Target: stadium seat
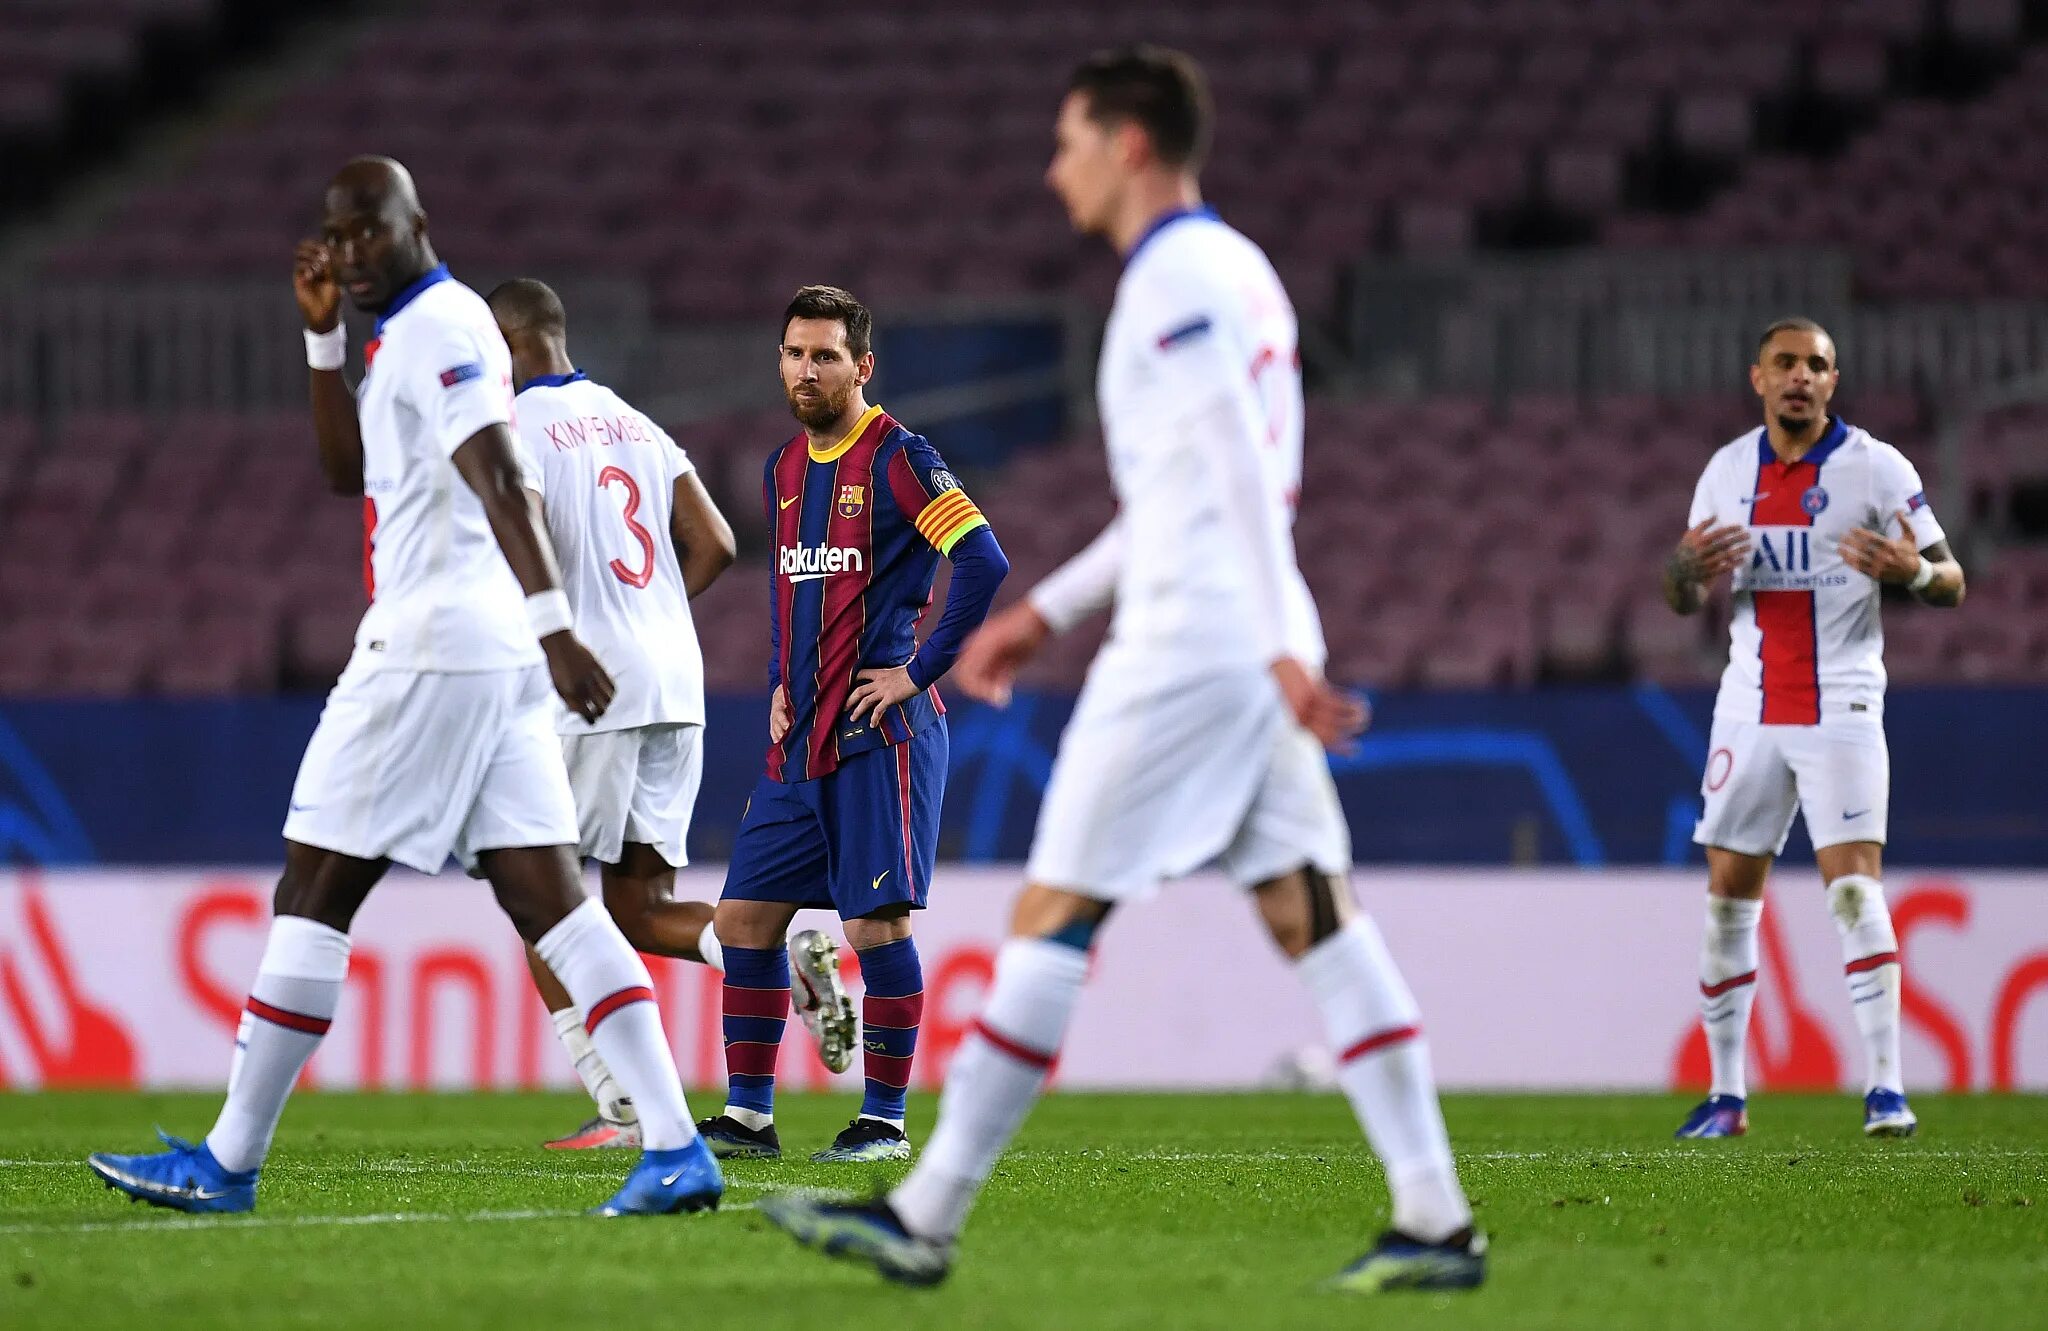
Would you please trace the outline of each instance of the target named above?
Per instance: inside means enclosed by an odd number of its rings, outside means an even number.
[[[236,117],[108,208],[96,230],[52,247],[44,273],[109,278],[167,269],[270,280],[313,205],[323,168],[373,142],[411,162],[457,271],[578,270],[644,281],[657,320],[755,321],[799,282],[827,273],[889,302],[1062,290],[1100,299],[1116,277],[1115,260],[1073,237],[1041,185],[1051,109],[1072,55],[1138,31],[1118,8],[1029,0],[1001,10],[892,0],[847,19],[836,34],[861,72],[815,71],[814,101],[863,132],[821,161],[819,112],[791,106],[763,52],[809,41],[806,21],[770,11],[705,24],[655,0],[622,0],[600,25],[523,0],[430,1],[364,20],[357,40],[254,116]],[[1203,54],[1227,116],[1207,186],[1228,215],[1269,248],[1304,312],[1330,306],[1340,266],[1367,252],[1457,258],[1499,241],[1504,223],[1533,208],[1578,219],[1612,248],[1780,243],[1846,247],[1863,296],[2048,298],[2038,234],[2044,177],[2033,140],[2048,111],[2048,49],[2019,42],[2015,66],[1977,98],[1899,97],[1900,79],[1931,52],[2018,43],[2028,15],[2014,0],[1684,1],[1645,15],[1622,0],[1452,0],[1426,6],[1205,0],[1145,15],[1147,33]],[[1313,399],[1299,537],[1304,551],[1357,547],[1366,565],[1432,557],[1399,585],[1309,557],[1338,675],[1379,684],[1466,686],[1628,670],[1697,682],[1718,668],[1721,622],[1671,616],[1653,584],[1706,454],[1756,421],[1740,389],[1704,397]],[[210,688],[328,680],[345,660],[362,602],[360,505],[325,494],[302,411],[255,417],[195,408],[175,415],[102,410],[40,422],[0,416],[0,605],[9,616],[0,685],[34,689],[69,671],[83,688]],[[2042,678],[2048,571],[2029,551],[1999,550],[1973,562],[1969,616],[1901,615],[1897,671]],[[1079,434],[969,482],[1004,536],[1021,587],[1082,546],[1110,516],[1099,439]],[[0,14],[0,123],[47,123],[76,74],[131,62],[141,8],[94,3]],[[757,561],[761,453],[792,427],[772,410],[737,413],[676,430]],[[1936,500],[1994,513],[2048,474],[2048,413],[2017,406],[1990,414],[1967,451],[1967,494]],[[697,606],[713,687],[759,688],[763,652],[757,563],[720,582]],[[1672,147],[1723,162],[1733,184],[1693,212],[1636,212],[1638,177]],[[1931,420],[1918,397],[1850,385],[1844,414],[1913,454],[1932,482]],[[70,599],[138,632],[91,667],[23,641]],[[1852,135],[1832,154],[1751,151],[1790,107],[1815,97],[1842,109]],[[1060,641],[1030,677],[1070,687],[1086,665],[1089,633]],[[873,197],[874,229],[818,226],[821,201]],[[223,635],[207,611],[246,606],[251,629]],[[1968,186],[1990,173],[2013,185],[2000,198]],[[203,0],[148,11],[205,13]],[[972,61],[995,42],[1006,60]]]
[[[786,24],[722,24],[717,39],[659,9],[627,6],[598,33],[537,19],[511,0],[472,5],[433,0],[414,13],[366,24],[361,41],[322,78],[280,95],[271,114],[223,133],[204,146],[180,181],[139,190],[105,235],[54,256],[57,271],[115,273],[144,270],[176,252],[207,271],[266,273],[299,224],[304,161],[338,160],[368,140],[412,163],[456,260],[488,268],[546,261],[633,272],[662,284],[661,310],[718,318],[759,306],[785,285],[781,274],[670,269],[664,261],[674,218],[794,218],[805,197],[863,188],[920,196],[932,217],[981,216],[991,187],[1034,194],[1051,100],[1072,54],[1136,35],[1122,12],[1029,0],[996,22],[969,8],[890,3],[864,16],[862,43],[847,50],[875,73],[826,76],[816,99],[875,125],[852,159],[823,166],[804,147],[816,125],[774,103],[754,44],[801,40]],[[1887,46],[1929,39],[1929,17],[1917,0],[1885,0],[1839,14],[1809,6],[1794,13],[1749,0],[1670,13],[1647,25],[1622,6],[1570,6],[1538,0],[1365,13],[1325,0],[1277,11],[1245,0],[1221,0],[1195,11],[1156,11],[1144,26],[1152,40],[1181,41],[1207,59],[1229,129],[1213,187],[1226,202],[1262,193],[1229,181],[1232,161],[1257,162],[1256,183],[1296,204],[1323,287],[1358,244],[1423,255],[1461,251],[1481,213],[1551,200],[1593,219],[1615,215],[1622,156],[1651,148],[1667,114],[1678,143],[1702,154],[1742,157],[1759,107],[1813,83],[1840,100],[1880,99],[1888,89]],[[942,229],[934,246],[905,246],[927,266],[882,268],[877,278],[909,292],[962,272],[990,293],[1017,287],[1023,269],[991,263],[978,280],[961,265],[977,249]],[[2011,0],[1958,0],[1940,20],[1963,40],[1987,42],[2014,22]],[[1371,223],[1381,203],[1427,205],[1383,232]],[[1558,148],[1537,176],[1511,165],[1535,147]],[[1006,60],[969,67],[959,57],[1000,41]],[[100,37],[99,58],[118,57],[120,38]],[[637,145],[631,159],[604,152],[619,141]],[[566,213],[551,205],[573,195],[582,207]]]

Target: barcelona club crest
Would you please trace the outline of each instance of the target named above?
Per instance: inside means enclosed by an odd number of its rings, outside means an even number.
[[[858,517],[864,508],[865,498],[865,487],[857,484],[842,484],[839,489],[836,508],[840,516],[850,519]]]

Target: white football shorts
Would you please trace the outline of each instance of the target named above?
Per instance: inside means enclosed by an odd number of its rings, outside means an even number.
[[[1712,725],[1709,756],[1701,787],[1705,807],[1693,836],[1696,843],[1751,855],[1779,855],[1787,841],[1795,814],[1803,812],[1809,837],[1815,849],[1843,843],[1886,841],[1889,788],[1889,758],[1880,716],[1826,712],[1817,725],[1777,725],[1717,716]]]
[[[386,858],[426,873],[438,873],[452,853],[465,869],[474,869],[479,851],[503,848],[576,844],[577,819],[554,723],[553,692],[544,667],[443,674],[361,668],[353,661],[331,690],[295,781],[283,834],[289,840],[366,859]]]
[[[1287,714],[1276,685],[1263,671],[1242,669],[1161,685],[1147,682],[1141,672],[1117,668],[1112,649],[1092,668],[1061,741],[1043,802],[1027,867],[1028,881],[1111,901],[1144,899],[1164,881],[1214,864],[1241,886],[1252,886],[1308,864],[1334,876],[1349,872],[1350,834],[1327,762],[1317,741]]]
[[[560,742],[578,815],[580,855],[603,864],[618,864],[626,842],[649,844],[673,867],[687,865],[685,844],[702,777],[702,726],[693,724],[659,724],[610,731],[561,735]]]

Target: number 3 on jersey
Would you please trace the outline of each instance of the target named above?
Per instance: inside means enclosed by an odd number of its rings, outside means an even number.
[[[637,569],[628,567],[622,560],[615,558],[609,561],[609,568],[619,580],[637,589],[644,589],[653,577],[657,547],[651,534],[636,517],[641,501],[641,491],[630,474],[616,466],[607,466],[598,474],[597,483],[602,489],[616,482],[624,488],[625,496],[622,517],[626,526],[640,546],[642,554],[641,566]]]

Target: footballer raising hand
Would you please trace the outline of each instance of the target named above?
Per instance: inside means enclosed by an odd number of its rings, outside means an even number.
[[[308,238],[297,245],[293,269],[293,291],[307,329],[323,334],[333,329],[339,321],[341,292],[332,270],[329,253],[323,242]]]

